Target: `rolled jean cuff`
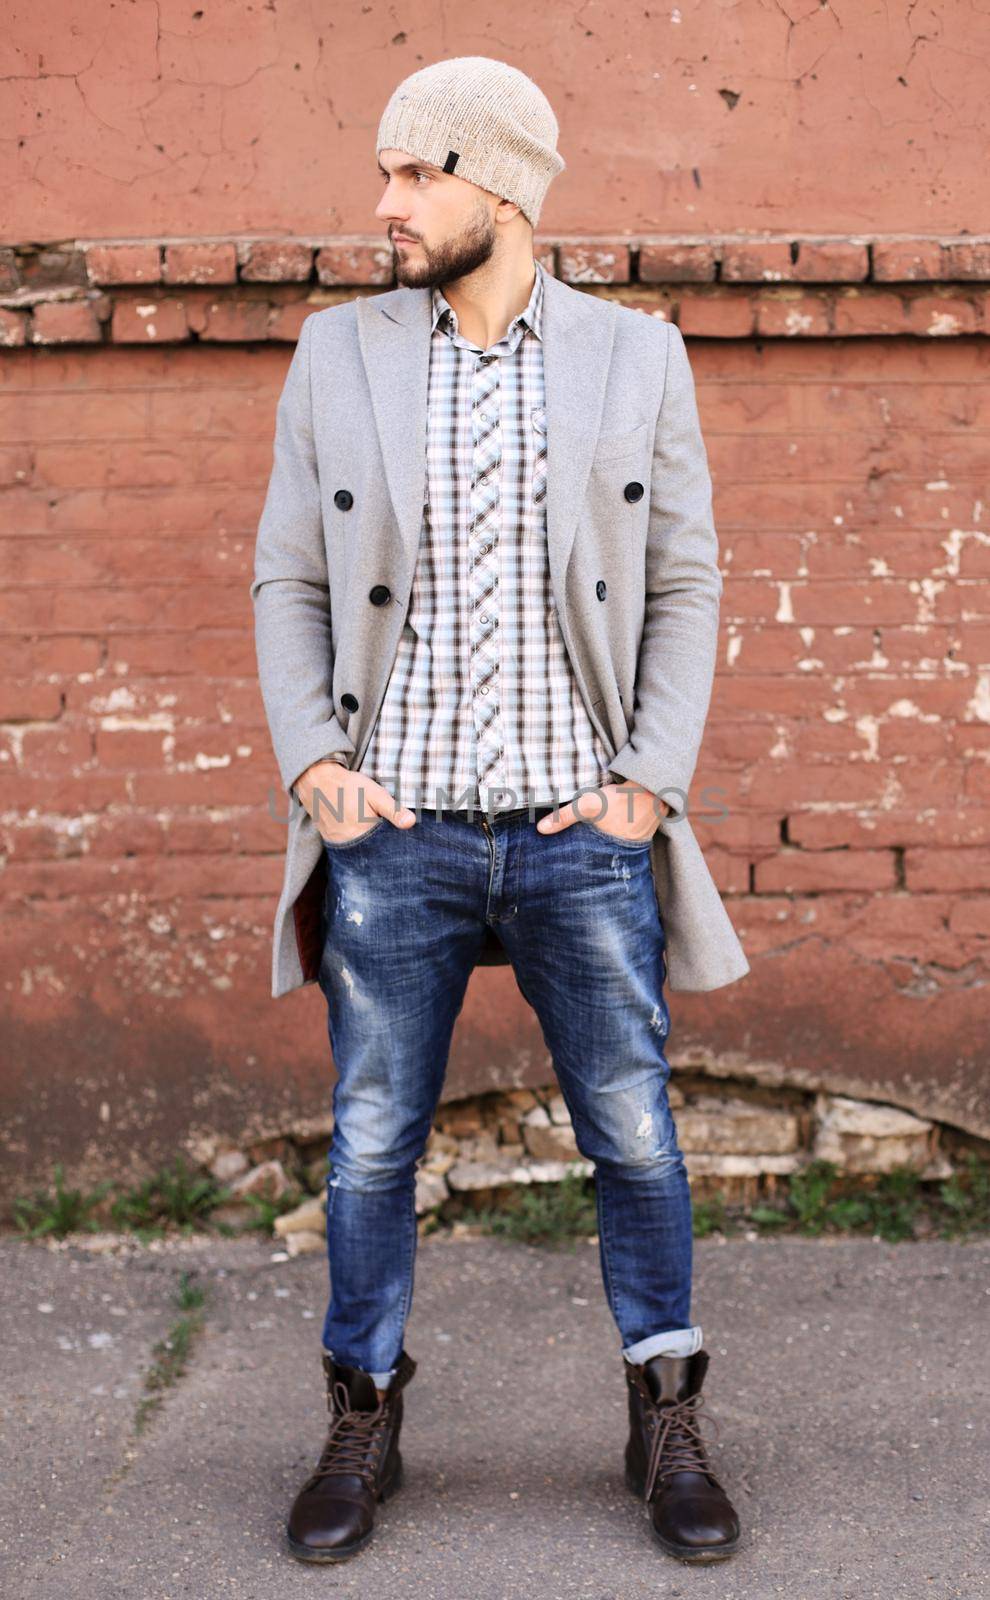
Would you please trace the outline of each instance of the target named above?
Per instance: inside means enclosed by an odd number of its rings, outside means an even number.
[[[382,1389],[387,1389],[398,1368],[394,1368],[387,1371],[381,1372],[367,1371],[367,1375],[371,1378],[377,1388]],[[333,1353],[323,1346],[324,1352],[333,1358]],[[366,1369],[358,1369],[363,1371]]]
[[[691,1356],[702,1347],[703,1335],[701,1325],[696,1325],[685,1329],[675,1329],[655,1334],[622,1349],[623,1356],[632,1363],[638,1365],[657,1355]]]

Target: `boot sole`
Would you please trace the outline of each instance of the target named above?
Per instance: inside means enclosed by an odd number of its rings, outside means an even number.
[[[348,1544],[322,1548],[309,1546],[300,1543],[287,1534],[287,1545],[290,1552],[296,1559],[309,1563],[323,1564],[347,1560],[367,1546],[376,1531],[373,1525],[362,1537]],[[376,1494],[376,1501],[383,1502],[391,1498],[403,1484],[404,1478],[402,1460],[389,1482],[382,1485]]]
[[[739,1534],[732,1540],[717,1545],[699,1546],[687,1546],[674,1543],[661,1534],[651,1522],[651,1532],[654,1539],[666,1553],[685,1562],[696,1563],[709,1563],[728,1558],[737,1550],[740,1542]],[[628,1488],[642,1501],[645,1484],[642,1480],[638,1481],[626,1470],[625,1481]]]

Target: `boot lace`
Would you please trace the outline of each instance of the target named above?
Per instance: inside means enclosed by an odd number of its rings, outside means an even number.
[[[331,1398],[332,1419],[320,1460],[309,1481],[314,1482],[330,1474],[355,1473],[373,1486],[385,1435],[383,1424],[387,1409],[387,1400],[382,1398],[374,1410],[365,1411],[352,1408],[346,1385],[339,1379],[334,1381]]]
[[[652,1435],[643,1500],[650,1502],[656,1484],[677,1471],[693,1471],[703,1473],[717,1487],[722,1487],[706,1456],[706,1444],[700,1430],[700,1423],[711,1422],[719,1432],[717,1420],[708,1413],[698,1414],[705,1397],[699,1391],[683,1399],[659,1405],[651,1402],[646,1412],[646,1424]]]

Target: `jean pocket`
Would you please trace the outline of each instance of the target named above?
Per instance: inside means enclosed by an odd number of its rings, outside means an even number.
[[[341,841],[333,841],[323,838],[323,842],[326,848],[335,852],[352,848],[364,843],[370,836],[380,830],[386,823],[388,819],[380,815],[374,822],[359,835],[352,839]]]
[[[587,818],[579,818],[579,823],[587,828],[604,840],[618,847],[634,850],[646,849],[652,844],[654,835],[651,835],[644,839],[629,839],[620,837],[602,828],[598,821]]]

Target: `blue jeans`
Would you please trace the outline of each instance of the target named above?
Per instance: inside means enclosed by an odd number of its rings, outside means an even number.
[[[368,1371],[383,1389],[397,1368],[412,1298],[416,1247],[415,1177],[441,1098],[451,1037],[488,924],[506,948],[520,990],[537,1015],[582,1156],[594,1163],[601,1275],[626,1358],[639,1363],[656,1354],[689,1355],[702,1346],[702,1329],[691,1323],[692,1213],[688,1178],[668,1100],[665,939],[651,871],[649,842],[627,842],[585,819],[548,836],[534,826],[549,807],[485,817],[423,807],[406,830],[381,817],[354,840],[325,845],[328,859],[325,944],[318,982],[328,1005],[329,1037],[338,1077],[333,1090],[334,1127],[327,1165],[327,1239],[331,1291],[323,1331],[323,1348],[341,1362]]]

